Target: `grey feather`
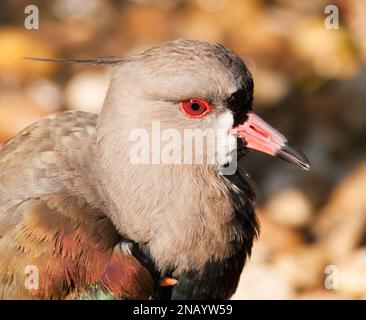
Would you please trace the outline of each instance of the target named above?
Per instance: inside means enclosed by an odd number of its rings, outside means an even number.
[[[114,57],[110,56],[112,57],[105,57],[89,59],[71,59],[55,58],[51,58],[29,57],[23,57],[23,59],[35,61],[48,62],[64,63],[75,64],[81,64],[102,65],[111,65],[119,63],[125,62],[129,59],[121,57]]]

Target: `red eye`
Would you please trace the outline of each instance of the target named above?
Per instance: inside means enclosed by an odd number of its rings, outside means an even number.
[[[212,109],[211,105],[207,102],[203,100],[196,98],[188,100],[186,100],[181,102],[181,105],[182,109],[187,116],[193,118],[200,118],[202,117],[212,110]]]

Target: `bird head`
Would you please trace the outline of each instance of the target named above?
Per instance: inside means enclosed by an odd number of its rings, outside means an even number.
[[[280,157],[307,170],[311,167],[305,155],[290,146],[284,136],[254,113],[253,108],[253,80],[250,72],[238,55],[221,45],[192,40],[182,39],[161,44],[116,65],[109,91],[100,119],[100,128],[131,134],[134,129],[151,127],[154,120],[158,121],[160,133],[166,130],[178,130],[181,134],[186,130],[200,134],[213,129],[216,133],[213,140],[206,140],[204,156],[214,156],[216,165],[224,165],[231,161],[236,151],[256,150],[270,155]],[[192,146],[183,138],[179,144],[174,140],[172,144],[179,148],[186,149],[182,153],[186,154],[191,152]],[[149,156],[156,147],[150,144]],[[151,132],[152,140],[155,133]]]
[[[310,170],[310,163],[303,153],[290,145],[283,135],[253,112],[253,81],[252,76],[245,64],[238,55],[224,46],[195,40],[180,39],[158,45],[140,54],[125,58],[115,57],[81,60],[72,60],[25,57],[32,60],[58,62],[95,64],[99,65],[108,64],[114,66],[112,78],[102,112],[99,118],[96,138],[107,146],[101,150],[113,150],[118,154],[128,153],[126,146],[131,150],[134,145],[126,143],[126,134],[129,139],[135,130],[151,128],[153,120],[158,120],[158,140],[162,130],[177,130],[181,137],[184,130],[191,130],[191,139],[206,137],[206,148],[203,148],[201,158],[206,160],[214,159],[214,165],[224,166],[233,160],[233,155],[244,154],[250,150],[256,150],[282,159],[299,166],[306,170]],[[196,150],[192,150],[192,141],[184,138],[172,141],[176,150],[187,155],[188,161],[197,160]],[[148,144],[145,148],[151,161],[151,152],[158,146]],[[207,134],[207,130],[217,130],[213,137]],[[115,157],[106,152],[106,157],[110,160]],[[151,132],[150,137],[154,140],[156,133]],[[177,161],[185,162],[181,155]],[[171,132],[164,132],[172,136]]]

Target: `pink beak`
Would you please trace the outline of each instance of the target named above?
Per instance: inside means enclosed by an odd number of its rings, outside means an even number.
[[[306,170],[310,169],[310,162],[302,152],[288,145],[288,141],[284,136],[254,113],[249,111],[247,120],[243,123],[233,128],[230,132],[237,135],[246,141],[246,148],[263,152],[290,162],[297,165]]]

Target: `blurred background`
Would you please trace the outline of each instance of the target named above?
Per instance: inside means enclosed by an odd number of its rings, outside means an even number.
[[[296,145],[307,154],[312,164],[312,171],[305,172],[279,160],[253,153],[246,157],[242,164],[256,182],[260,194],[257,210],[262,227],[261,236],[255,244],[252,257],[243,274],[235,299],[331,299],[366,298],[366,9],[366,1],[352,0],[333,1],[271,0],[57,0],[42,1],[1,0],[0,15],[0,144],[31,123],[50,113],[70,109],[98,112],[102,105],[109,79],[109,70],[103,67],[83,66],[25,61],[20,58],[26,56],[62,58],[88,58],[136,53],[162,41],[185,37],[221,43],[233,49],[244,59],[255,78],[255,111],[287,136],[292,144]],[[24,10],[31,3],[39,8],[39,29],[28,30],[23,26],[27,15]],[[339,29],[327,29],[324,24],[327,16],[323,11],[331,3],[339,8]]]

